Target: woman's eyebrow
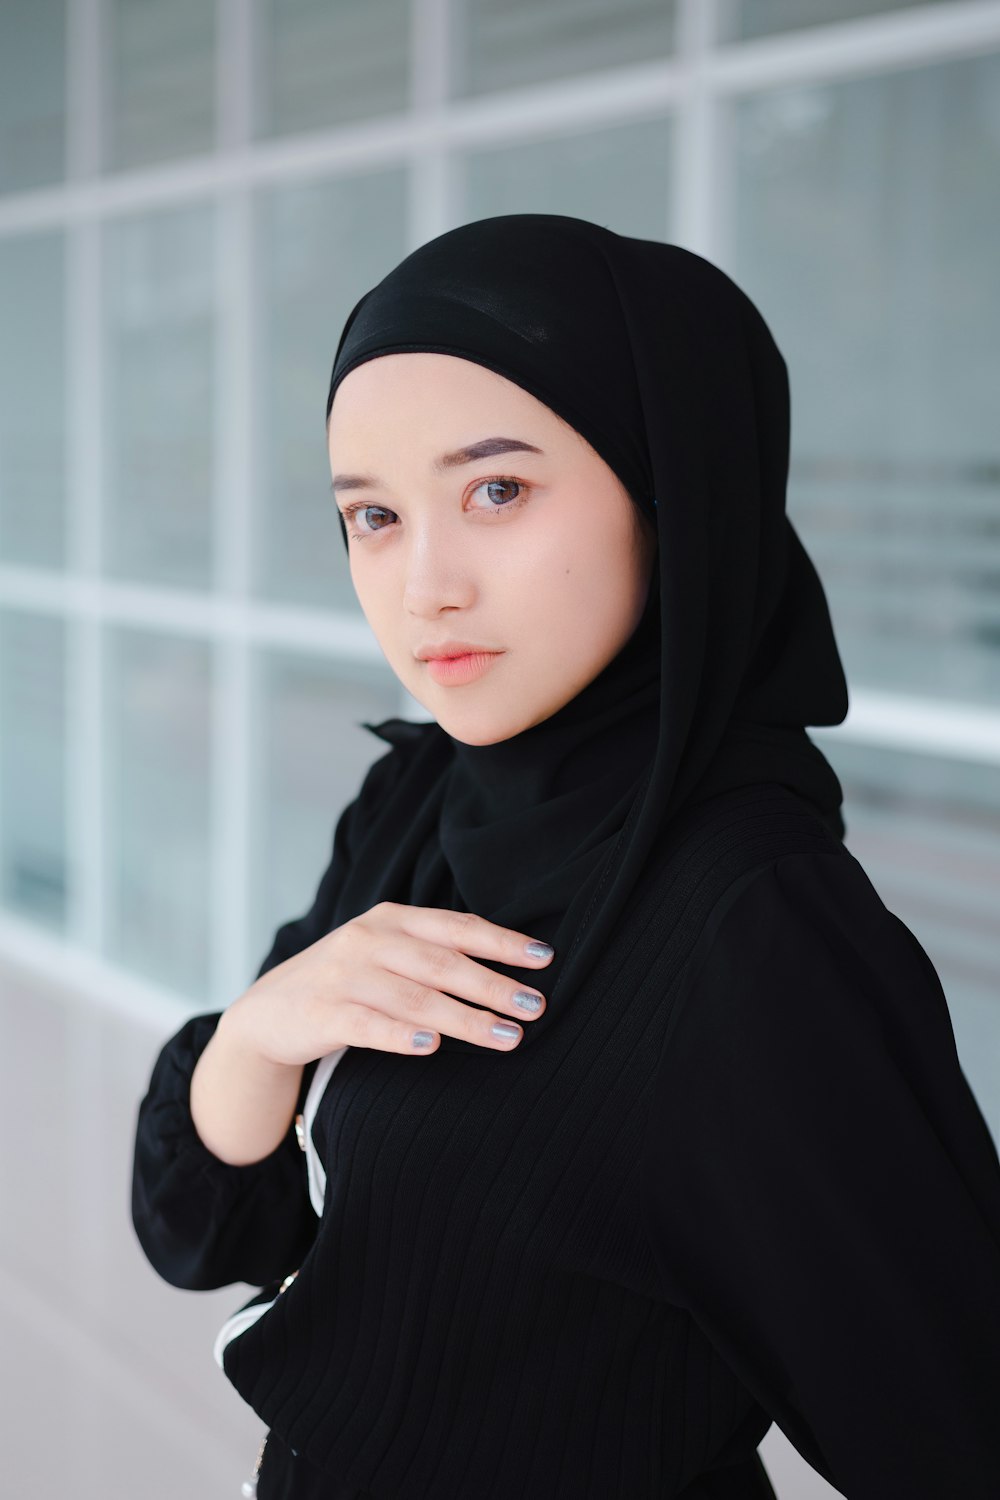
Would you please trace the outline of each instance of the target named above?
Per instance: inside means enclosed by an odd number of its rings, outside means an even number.
[[[432,471],[439,473],[488,457],[508,452],[519,451],[543,454],[543,450],[525,440],[502,437],[491,437],[442,455],[432,463]],[[330,487],[334,492],[378,487],[380,483],[376,476],[369,474],[336,474]]]

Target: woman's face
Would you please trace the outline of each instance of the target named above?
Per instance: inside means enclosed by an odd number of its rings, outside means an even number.
[[[578,432],[521,387],[473,362],[447,354],[416,352],[383,355],[354,368],[338,386],[327,431],[335,497],[348,529],[350,570],[360,605],[393,672],[447,733],[464,744],[491,744],[511,737],[552,715],[597,676],[626,643],[643,613],[656,556],[655,530],[644,525],[619,478]],[[418,654],[453,642],[493,652],[447,669],[421,659]],[[485,450],[499,439],[509,440],[507,452]]]

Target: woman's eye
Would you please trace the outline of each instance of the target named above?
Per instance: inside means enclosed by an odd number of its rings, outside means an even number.
[[[386,508],[371,504],[360,503],[353,506],[345,508],[343,512],[344,519],[347,524],[357,524],[357,517],[373,512],[384,515],[391,515],[396,514]],[[349,533],[360,538],[386,528],[378,525],[372,527],[366,526],[357,532]]]
[[[518,480],[506,477],[499,477],[485,480],[471,492],[475,494],[482,490],[493,491],[514,488],[524,492],[526,487]],[[523,496],[519,495],[503,502],[499,505],[490,504],[483,508],[494,510],[508,508],[521,502]],[[496,494],[492,494],[489,499],[494,500],[499,498]]]

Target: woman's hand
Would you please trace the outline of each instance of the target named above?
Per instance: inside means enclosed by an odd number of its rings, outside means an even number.
[[[289,1131],[305,1064],[347,1045],[415,1055],[436,1050],[442,1033],[505,1052],[516,1046],[523,1032],[513,1018],[531,1019],[544,1012],[544,996],[537,1010],[521,1009],[514,996],[525,991],[517,983],[475,962],[471,954],[516,966],[545,966],[553,956],[551,949],[533,955],[529,935],[504,928],[474,914],[383,901],[265,973],[225,1009],[191,1076],[190,1101],[192,1118],[202,1142],[221,1160],[237,1166],[258,1161],[274,1151]],[[481,1011],[452,996],[459,996],[490,1008]],[[508,1034],[493,1034],[493,1025],[500,1025]]]
[[[545,944],[472,913],[382,901],[261,976],[224,1013],[220,1024],[243,1051],[273,1065],[303,1065],[346,1045],[416,1055],[437,1050],[441,1033],[504,1052],[516,1046],[523,1033],[518,1021],[531,1020],[544,1012],[545,996],[474,961],[473,955],[517,966],[544,968],[554,954]],[[540,1003],[535,1011],[517,1004],[517,994],[535,997]],[[480,1011],[454,995],[489,1008]],[[529,944],[546,951],[536,957]]]

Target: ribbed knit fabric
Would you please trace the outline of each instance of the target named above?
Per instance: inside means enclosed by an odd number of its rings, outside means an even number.
[[[200,1286],[301,1268],[274,1308],[225,1349],[225,1373],[279,1438],[264,1464],[259,1495],[309,1500],[757,1500],[769,1490],[754,1450],[776,1415],[809,1459],[853,1500],[989,1499],[1000,1468],[1000,1437],[994,1419],[1000,1384],[1000,1163],[958,1066],[947,1012],[931,966],[911,933],[883,907],[859,865],[802,800],[780,786],[743,787],[687,811],[668,829],[613,945],[554,1025],[522,1052],[444,1051],[422,1058],[349,1047],[323,1097],[313,1134],[329,1175],[323,1218],[312,1239],[303,1158],[289,1139],[265,1163],[227,1169],[185,1132],[182,1081],[215,1025],[211,1016],[190,1023],[162,1053],[140,1118],[134,1216],[145,1250],[162,1274]],[[894,1165],[893,1196],[866,1176],[887,1155]],[[896,1006],[911,1030],[883,1061]],[[212,1178],[226,1210],[190,1203]],[[859,1140],[838,1122],[841,1088]],[[834,1037],[814,1059],[808,1040]],[[796,1036],[788,1064],[780,1033]]]

